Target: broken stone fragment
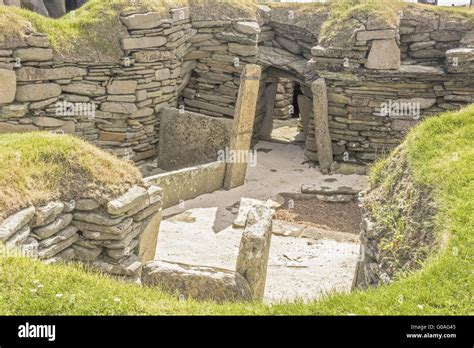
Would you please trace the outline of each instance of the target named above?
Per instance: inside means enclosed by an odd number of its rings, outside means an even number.
[[[163,261],[153,261],[146,264],[142,272],[142,284],[150,286],[154,286],[177,295],[198,300],[212,300],[218,302],[251,300],[251,293],[248,282],[240,274],[227,270],[213,267],[199,266]]]
[[[123,195],[111,201],[107,205],[107,210],[109,214],[116,215],[124,214],[127,212],[137,207],[149,202],[148,193],[146,189],[138,186],[134,186]]]
[[[0,241],[6,241],[29,222],[33,217],[35,213],[35,207],[29,207],[18,212],[12,215],[3,221],[0,225]]]

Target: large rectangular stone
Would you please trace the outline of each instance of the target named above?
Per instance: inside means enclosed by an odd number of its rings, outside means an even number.
[[[45,68],[25,67],[18,69],[16,73],[18,81],[41,81],[52,80],[69,79],[83,76],[87,75],[87,70],[83,68],[75,67],[71,67],[53,68],[49,69]]]
[[[125,50],[131,50],[151,48],[160,47],[167,43],[166,37],[157,36],[156,37],[152,37],[130,38],[122,38],[122,48]]]

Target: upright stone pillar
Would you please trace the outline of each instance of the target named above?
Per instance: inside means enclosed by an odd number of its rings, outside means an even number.
[[[313,103],[313,107],[315,130],[317,153],[320,169],[323,174],[328,174],[333,160],[332,144],[329,130],[327,89],[325,79],[321,78],[312,83]]]
[[[260,131],[260,135],[262,139],[266,140],[270,139],[273,128],[273,115],[274,111],[277,92],[278,84],[278,80],[267,85],[264,95],[265,101],[265,114]]]
[[[252,299],[258,301],[262,301],[264,296],[272,232],[272,223],[273,213],[270,207],[264,205],[260,205],[251,209],[248,215],[246,228],[242,235],[237,262],[236,271],[244,277],[249,283],[252,295]]]
[[[241,82],[235,112],[229,150],[236,153],[250,150],[257,101],[259,86],[259,82],[261,74],[261,69],[258,65],[248,64],[245,67],[241,76]],[[224,184],[224,188],[228,190],[240,186],[244,184],[248,163],[228,163],[226,167],[226,171]]]

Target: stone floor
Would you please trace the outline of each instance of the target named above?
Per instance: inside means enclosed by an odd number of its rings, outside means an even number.
[[[365,177],[356,175],[337,175],[323,176],[317,168],[305,162],[302,147],[298,145],[261,142],[254,148],[258,151],[257,166],[249,168],[245,185],[229,191],[219,191],[198,197],[183,204],[165,210],[158,240],[157,259],[235,269],[235,266],[242,229],[233,228],[232,223],[236,216],[241,196],[264,200],[269,199],[280,200],[280,193],[300,193],[302,184],[318,184],[330,178],[330,185],[361,188],[365,186]],[[293,301],[297,299],[307,300],[317,298],[330,291],[349,291],[358,255],[359,245],[353,238],[333,240],[330,232],[317,239],[277,235],[272,236],[272,242],[265,297],[266,302]]]

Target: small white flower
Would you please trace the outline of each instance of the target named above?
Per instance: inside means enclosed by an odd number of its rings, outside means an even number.
[[[37,289],[30,289],[30,291],[32,294],[36,294],[37,293]]]
[[[63,294],[56,294],[56,298],[58,299],[62,299],[63,298]]]
[[[42,284],[38,284],[37,287],[39,289],[43,288],[44,286]]]
[[[34,280],[33,283],[36,287],[37,286],[41,284],[39,280]]]
[[[184,300],[185,302],[186,298],[184,294],[180,294],[179,297],[179,301],[183,302]]]
[[[121,299],[119,298],[114,298],[114,302],[117,304],[120,304],[121,303]]]
[[[416,306],[420,309],[423,309],[424,307],[424,306],[420,304]]]

